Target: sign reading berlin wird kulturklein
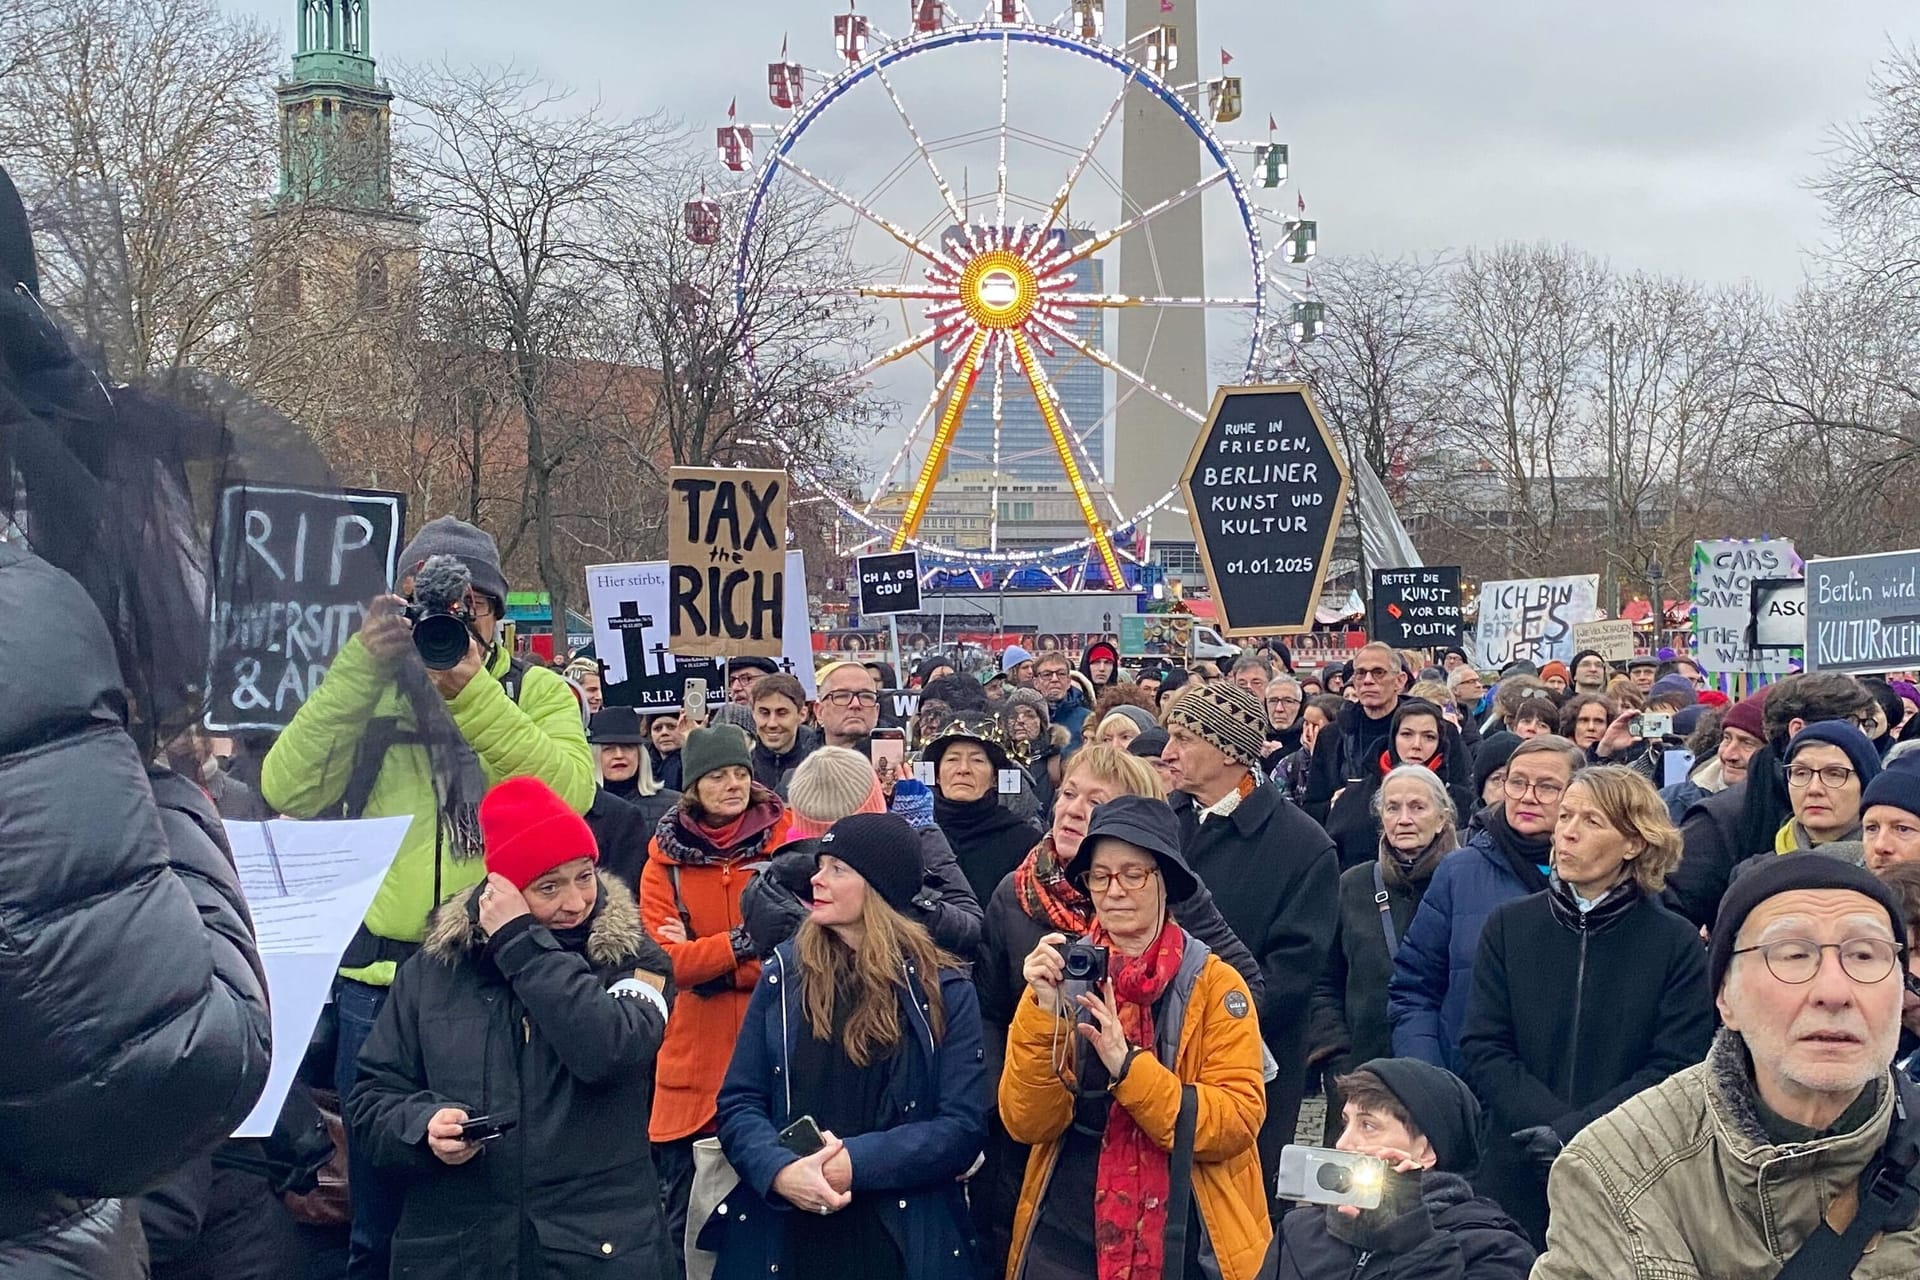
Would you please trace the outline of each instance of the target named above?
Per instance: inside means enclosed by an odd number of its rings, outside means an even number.
[[[1807,560],[1806,565],[1806,659],[1808,669],[1862,674],[1909,670],[1920,666],[1920,549],[1880,554]]]

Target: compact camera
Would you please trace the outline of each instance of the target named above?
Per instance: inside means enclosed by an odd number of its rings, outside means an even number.
[[[1064,954],[1065,975],[1068,980],[1084,982],[1097,986],[1106,982],[1109,972],[1109,951],[1108,947],[1082,942],[1074,942],[1067,947]]]
[[[1276,1180],[1276,1195],[1280,1198],[1330,1206],[1351,1206],[1364,1210],[1376,1209],[1381,1203],[1389,1170],[1384,1161],[1374,1157],[1329,1149],[1289,1144],[1283,1148]]]
[[[1671,735],[1673,727],[1673,718],[1671,713],[1663,712],[1646,712],[1630,717],[1628,725],[1629,734],[1638,739],[1655,739],[1664,738]]]

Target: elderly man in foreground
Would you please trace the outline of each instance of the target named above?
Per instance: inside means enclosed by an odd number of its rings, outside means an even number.
[[[1734,884],[1721,904],[1713,936],[1709,970],[1724,1028],[1703,1062],[1630,1099],[1572,1140],[1551,1171],[1548,1251],[1535,1267],[1532,1280],[1752,1278],[1888,1280],[1920,1276],[1920,1171],[1920,1093],[1889,1070],[1901,1024],[1905,932],[1893,894],[1865,870],[1813,853],[1774,858]]]

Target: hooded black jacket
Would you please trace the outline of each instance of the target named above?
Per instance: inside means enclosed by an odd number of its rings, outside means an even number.
[[[1428,1172],[1421,1176],[1421,1205],[1383,1228],[1379,1247],[1367,1252],[1332,1235],[1327,1224],[1328,1209],[1308,1204],[1286,1215],[1278,1240],[1279,1257],[1278,1280],[1348,1280],[1359,1275],[1367,1280],[1526,1280],[1536,1253],[1517,1224],[1494,1201],[1476,1196],[1466,1180],[1452,1173]]]
[[[822,744],[822,737],[816,729],[803,725],[797,729],[794,743],[787,751],[779,753],[772,752],[755,736],[750,758],[753,780],[773,791],[784,799],[788,783],[794,770]]]
[[[1475,961],[1470,1009],[1460,1043],[1463,1077],[1484,1105],[1481,1166],[1474,1185],[1505,1207],[1542,1244],[1548,1219],[1544,1174],[1509,1136],[1529,1127],[1550,1126],[1563,1143],[1616,1105],[1704,1058],[1717,1021],[1707,979],[1706,951],[1692,925],[1628,882],[1582,915],[1565,885],[1555,879],[1548,890],[1499,906],[1487,920]]]
[[[421,950],[403,965],[360,1060],[361,1076],[345,1107],[353,1141],[366,1144],[375,1163],[407,1175],[406,1203],[393,1243],[394,1274],[416,1280],[484,1275],[502,1280],[560,1280],[563,1276],[657,1280],[672,1275],[648,1133],[655,1063],[667,1021],[649,998],[612,994],[614,982],[634,978],[672,993],[670,960],[643,931],[634,897],[604,874],[583,952],[568,949],[552,932],[522,916],[489,940],[479,928],[476,885],[437,910]],[[424,1136],[428,1120],[444,1106],[518,1122],[466,1164],[449,1166],[430,1153]]]
[[[0,902],[5,902],[5,960],[0,965],[0,1019],[8,1049],[0,1058],[0,1275],[116,1277],[131,1273],[139,1232],[135,1207],[108,1199],[139,1192],[224,1139],[251,1109],[263,1088],[269,1064],[270,1023],[262,968],[220,820],[204,790],[168,771],[149,772],[124,727],[125,700],[113,645],[96,607],[75,580],[17,545],[0,542],[0,747]]]

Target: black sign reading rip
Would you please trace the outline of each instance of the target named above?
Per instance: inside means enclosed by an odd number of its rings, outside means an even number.
[[[404,497],[396,493],[356,490],[323,491],[270,486],[232,485],[223,490],[215,516],[206,727],[216,732],[284,728],[320,681],[348,639],[360,628],[370,598],[393,589],[404,524]]]
[[[1457,566],[1409,569],[1375,569],[1372,573],[1371,610],[1369,637],[1397,648],[1437,649],[1461,646],[1463,630],[1461,613],[1460,570]]]
[[[709,658],[675,658],[668,652],[667,628],[633,602],[624,600],[609,625],[620,638],[628,680],[603,684],[603,699],[607,705],[631,706],[645,713],[670,713],[682,707],[687,679],[705,678],[710,706],[725,697],[724,672],[720,661]]]
[[[1183,476],[1182,491],[1225,636],[1233,637],[1301,631],[1311,627],[1349,484],[1346,470],[1303,383],[1220,390]]]
[[[860,609],[861,615],[882,615],[916,612],[921,608],[918,553],[908,551],[857,557]]]

